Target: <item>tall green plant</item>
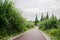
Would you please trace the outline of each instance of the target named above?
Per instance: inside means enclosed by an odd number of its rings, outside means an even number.
[[[35,24],[34,22],[35,26],[37,26],[38,20],[37,15],[36,13]]]
[[[15,7],[13,2],[6,0],[0,0],[0,37],[3,36],[7,36],[19,33],[25,31],[27,27],[26,28],[26,24],[27,26],[25,18],[22,17],[21,12],[18,11],[16,7]]]
[[[43,13],[42,14],[40,21],[43,21],[44,20]]]
[[[49,19],[49,16],[47,11],[46,19]]]

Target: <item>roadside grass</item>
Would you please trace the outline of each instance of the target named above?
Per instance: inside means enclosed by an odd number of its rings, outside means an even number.
[[[0,36],[0,40],[10,40],[10,38],[14,37],[23,33],[33,28],[35,27],[33,27],[31,28],[25,28],[27,29],[23,32],[14,34],[15,35],[6,36],[4,37]]]
[[[48,33],[48,34],[52,40],[60,40],[60,32],[59,31],[60,29],[49,29],[51,30],[47,30],[44,32]]]

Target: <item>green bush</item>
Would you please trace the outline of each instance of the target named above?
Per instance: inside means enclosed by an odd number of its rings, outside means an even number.
[[[53,39],[59,40],[60,38],[59,39],[60,35],[60,19],[57,19],[53,14],[52,17],[47,19],[46,18],[45,16],[42,21],[40,21],[39,25],[39,29],[40,29],[47,32],[52,38],[53,36]]]
[[[58,29],[49,29],[51,30],[46,30],[46,32],[53,36],[57,35],[56,34],[56,30]]]
[[[44,21],[40,21],[39,25],[39,29],[43,28],[41,29],[45,30],[55,28],[57,28],[58,24],[57,23],[57,19],[54,17],[49,18],[51,19],[45,19]]]
[[[54,29],[46,30],[46,34],[47,33],[51,36],[52,40],[60,40],[60,28],[58,29]]]
[[[25,31],[27,30],[27,26],[28,22],[25,20],[26,19],[22,17],[21,12],[18,11],[16,7],[15,7],[13,2],[8,0],[0,0],[0,38],[2,38],[8,36],[14,35]]]
[[[28,22],[27,24],[27,28],[34,28],[34,23],[32,22]]]

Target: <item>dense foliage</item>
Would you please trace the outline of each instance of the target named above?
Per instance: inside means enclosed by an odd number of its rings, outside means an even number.
[[[58,26],[57,21],[57,19],[53,14],[51,18],[48,18],[48,16],[44,17],[44,20],[40,21],[39,26],[41,27],[38,27],[44,30],[48,29],[57,28],[57,24]]]
[[[52,39],[53,40],[60,40],[60,19],[57,19],[57,17],[53,15],[51,15],[53,16],[49,18],[48,15],[48,13],[46,17],[44,17],[42,16],[41,18],[42,20],[42,17],[44,18],[43,19],[42,21],[41,19],[39,25],[39,29],[40,29],[46,32],[51,35]]]
[[[34,28],[34,22],[30,21],[28,21],[27,26],[27,28]]]
[[[0,39],[4,37],[16,34],[26,31],[29,27],[27,26],[31,26],[27,24],[29,23],[25,20],[26,19],[22,17],[21,12],[18,11],[16,7],[15,9],[14,3],[10,1],[6,0],[0,0]]]

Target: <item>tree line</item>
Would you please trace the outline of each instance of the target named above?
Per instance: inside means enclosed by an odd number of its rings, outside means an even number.
[[[39,21],[37,16],[37,18],[35,18],[35,23],[34,21],[35,26],[38,26],[40,30],[42,30],[49,34],[52,40],[60,40],[60,19],[58,19],[53,13],[51,17],[49,17],[48,11],[46,15],[46,17],[45,15],[44,17],[42,12],[41,19]],[[37,21],[38,21],[38,22],[37,23]]]
[[[47,11],[47,14],[44,18],[43,14],[44,13],[42,13],[40,21],[39,22],[38,18],[36,14],[35,23],[34,21],[35,26],[38,26],[39,24],[40,28],[43,27],[44,29],[48,29],[57,28],[58,24],[58,20],[60,20],[56,18],[58,17],[54,16],[54,14],[52,14],[52,15],[49,19],[49,15]]]

